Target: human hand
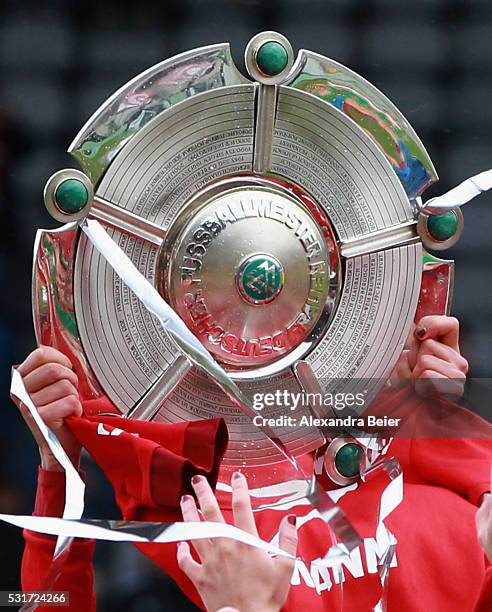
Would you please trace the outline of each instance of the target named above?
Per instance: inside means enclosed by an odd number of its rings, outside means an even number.
[[[412,333],[391,378],[401,380],[410,379],[414,381],[416,392],[423,396],[430,396],[441,393],[454,400],[459,399],[463,393],[468,367],[468,361],[460,354],[459,341],[459,322],[455,317],[433,315],[424,317],[420,320]]]
[[[216,612],[233,609],[242,612],[278,612],[286,601],[295,560],[283,557],[273,558],[264,551],[227,538],[210,540],[194,540],[193,546],[199,556],[200,564],[191,556],[189,544],[183,541],[179,544],[177,553],[178,565],[196,587],[208,612]],[[246,479],[243,474],[236,472],[232,478],[232,503],[235,526],[253,535],[258,536]],[[202,476],[193,476],[192,485],[197,497],[201,512],[206,521],[225,522],[214,494],[206,478]],[[292,555],[296,555],[297,541],[297,534],[294,514],[282,518],[279,533],[279,547]],[[200,517],[194,498],[186,494],[180,502],[184,522],[200,521]]]
[[[50,347],[41,346],[30,353],[26,359],[17,369],[22,378],[26,389],[44,422],[57,436],[68,456],[77,468],[80,458],[81,446],[69,430],[64,419],[72,415],[80,416],[83,412],[78,393],[78,379],[68,358],[57,350]],[[53,455],[25,405],[12,395],[13,400],[19,408],[39,447],[42,468],[51,471],[59,471],[63,469]]]
[[[466,377],[469,368],[467,360],[461,356],[459,345],[459,322],[457,318],[446,316],[426,316],[419,321],[414,333],[418,345],[410,352],[410,364],[412,368],[412,375],[416,385],[417,392],[422,395],[430,395],[441,392],[451,399],[458,400],[463,394]]]

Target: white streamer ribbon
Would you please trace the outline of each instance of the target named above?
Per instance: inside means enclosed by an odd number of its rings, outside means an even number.
[[[484,192],[492,189],[492,169],[478,174],[469,178],[443,195],[428,200],[423,206],[422,210],[429,213],[437,214],[441,214],[451,209],[462,206]]]
[[[85,484],[70,460],[55,434],[49,429],[42,419],[25,388],[21,375],[14,367],[12,370],[11,387],[10,391],[12,395],[18,399],[25,405],[36,424],[54,456],[65,471],[66,476],[65,481],[65,504],[63,512],[63,518],[68,519],[78,519],[82,517],[84,506],[84,502]],[[59,536],[55,550],[55,558],[62,549],[64,545],[62,534]]]
[[[124,521],[102,521],[85,519],[81,521],[68,519],[22,515],[0,514],[0,519],[13,525],[46,534],[70,538],[74,537],[119,542],[148,543],[173,543],[188,540],[227,538],[255,547],[272,555],[295,559],[296,557],[280,548],[227,523],[210,522],[206,521],[199,522],[152,523],[144,522],[139,527],[138,522]],[[146,528],[149,532],[154,531],[154,535],[140,535],[136,531],[145,532]],[[130,532],[134,525],[136,533]]]

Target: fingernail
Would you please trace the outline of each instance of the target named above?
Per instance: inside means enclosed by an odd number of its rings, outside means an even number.
[[[187,494],[181,497],[180,503],[183,504],[193,500],[193,498],[191,495],[187,495]]]
[[[294,526],[296,526],[296,516],[292,514],[290,515],[288,515],[287,519],[288,523]]]
[[[200,475],[194,475],[191,480],[192,485],[195,486],[205,480],[204,476]]]
[[[427,331],[425,327],[417,327],[414,332],[416,337],[421,340],[422,339],[426,336],[426,333]]]
[[[244,475],[240,472],[234,472],[232,476],[232,481],[237,482],[241,481],[239,480],[244,480]]]

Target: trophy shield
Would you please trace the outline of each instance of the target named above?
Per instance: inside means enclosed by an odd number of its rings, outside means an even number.
[[[133,418],[167,422],[224,417],[231,438],[224,467],[252,469],[281,461],[278,449],[208,376],[194,366],[80,230],[80,223],[87,217],[96,219],[248,397],[278,391],[300,393],[314,382],[345,380],[373,380],[375,393],[395,366],[417,314],[447,313],[452,285],[452,263],[431,257],[425,249],[451,246],[460,232],[444,237],[431,232],[418,204],[421,193],[438,178],[428,154],[406,118],[378,89],[348,68],[311,51],[301,50],[295,59],[290,43],[276,32],[263,32],[252,39],[244,52],[248,78],[236,69],[227,43],[192,50],[154,66],[126,84],[96,111],[69,146],[82,171],[66,169],[49,178],[45,191],[45,206],[64,227],[38,231],[34,254],[33,305],[37,342],[57,347],[72,360],[80,381],[80,392],[89,413],[107,412]],[[291,455],[301,455],[320,448],[327,440],[317,427],[279,427],[274,428]],[[282,412],[274,405],[263,409],[263,414],[274,419]]]

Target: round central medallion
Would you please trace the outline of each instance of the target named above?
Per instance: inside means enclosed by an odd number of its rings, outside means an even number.
[[[161,250],[158,263],[158,288],[193,332],[219,361],[230,368],[245,370],[277,362],[309,338],[326,309],[333,275],[330,263],[333,259],[327,240],[329,230],[321,225],[304,202],[294,194],[273,181],[239,178],[210,187],[194,198],[172,225]]]
[[[277,297],[281,291],[284,285],[284,270],[282,265],[276,258],[271,255],[265,254],[255,254],[246,258],[241,264],[236,277],[237,286],[241,295],[248,303],[260,305],[269,303]]]

